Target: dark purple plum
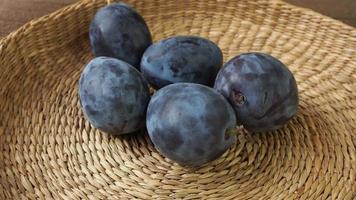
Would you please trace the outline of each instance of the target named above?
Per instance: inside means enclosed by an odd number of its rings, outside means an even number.
[[[137,131],[144,127],[145,116],[148,103],[150,99],[148,84],[140,73],[136,69],[126,62],[114,58],[104,57],[97,57],[89,62],[82,73],[79,84],[79,95],[82,109],[87,120],[95,127],[105,132],[115,135],[125,134]]]
[[[157,150],[165,156],[183,166],[198,167],[221,156],[236,140],[236,134],[229,134],[236,131],[236,122],[234,110],[224,97],[211,88],[203,85],[191,83],[176,83],[165,87],[156,92],[149,103],[146,120],[147,130],[152,141]]]
[[[195,36],[176,36],[161,41],[150,46],[144,53],[141,62],[141,71],[150,84],[157,89],[161,88],[169,84],[181,82],[197,83],[209,86],[213,86],[217,74],[223,62],[223,56],[221,51],[217,45],[206,39]]]
[[[235,110],[237,117],[237,123],[244,126],[247,130],[255,132],[276,130],[281,127],[296,114],[298,106],[298,91],[296,81],[290,70],[281,62],[272,56],[262,53],[245,53],[233,58],[224,65],[217,76],[214,88],[229,100]]]
[[[139,66],[142,55],[147,47],[152,44],[151,34],[150,33],[147,25],[144,20],[134,9],[123,3],[113,3],[100,9],[99,9],[91,23],[89,33],[92,50],[96,56],[104,56],[117,58],[126,62],[139,69]]]

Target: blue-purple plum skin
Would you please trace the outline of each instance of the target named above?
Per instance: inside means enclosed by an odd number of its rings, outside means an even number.
[[[90,25],[89,34],[90,41],[93,53],[96,57],[103,56],[117,58],[130,64],[138,69],[142,55],[148,46],[152,45],[152,38],[148,27],[143,18],[131,7],[123,3],[114,3],[99,9],[93,19]]]
[[[296,114],[298,107],[298,90],[295,78],[290,70],[281,62],[277,59],[267,54],[255,52],[242,54],[233,58],[226,63],[220,71],[216,79],[214,88],[229,100],[235,110],[237,117],[237,123],[244,126],[248,130],[254,132],[272,131],[280,128],[284,125]]]
[[[144,124],[147,106],[150,99],[148,84],[140,73],[133,67],[127,63],[114,58],[104,57],[97,57],[90,61],[86,66],[81,75],[79,85],[79,94],[81,106],[86,119],[95,127],[105,132],[115,135],[120,135],[135,132],[144,128]]]
[[[217,74],[223,62],[223,56],[219,47],[211,41],[197,36],[176,36],[156,42],[148,48],[143,55],[141,62],[141,71],[152,87],[159,89],[169,84],[183,82],[203,84],[212,87],[214,83]]]
[[[234,110],[225,98],[211,88],[203,85],[191,83],[176,83],[165,87],[156,92],[149,103],[146,120],[147,131],[154,145],[159,152],[165,156],[183,166],[194,167],[199,167],[221,156],[236,140],[236,135],[229,135],[225,133],[228,130],[236,128],[236,122]]]

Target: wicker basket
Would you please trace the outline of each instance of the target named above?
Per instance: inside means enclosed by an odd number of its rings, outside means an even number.
[[[225,61],[240,52],[260,51],[272,54],[282,60],[294,72],[300,91],[300,108],[296,117],[281,130],[260,134],[241,132],[236,145],[218,159],[195,171],[183,168],[158,154],[146,134],[117,137],[112,137],[91,127],[83,117],[78,100],[78,80],[84,65],[93,57],[90,51],[87,33],[89,22],[97,9],[106,3],[102,1],[82,1],[29,23],[0,41],[0,199],[126,199],[130,198],[151,199],[338,199],[356,199],[356,29],[308,10],[297,8],[278,1],[222,0],[192,1],[157,0],[129,1],[146,19],[155,41],[175,34],[191,34],[206,37],[216,42],[223,50]]]

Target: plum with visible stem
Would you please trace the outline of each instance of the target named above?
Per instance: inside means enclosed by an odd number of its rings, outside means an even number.
[[[247,130],[256,132],[263,131],[268,131],[275,130],[281,127],[296,114],[298,106],[298,90],[295,78],[290,70],[281,62],[277,59],[269,55],[262,53],[245,53],[233,58],[225,64],[219,73],[216,79],[214,88],[229,100],[235,110],[237,117],[237,123],[244,126]]]

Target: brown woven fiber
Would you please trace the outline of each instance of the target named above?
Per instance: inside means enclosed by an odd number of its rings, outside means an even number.
[[[146,134],[112,137],[93,128],[83,117],[78,98],[78,80],[83,67],[93,56],[90,51],[87,32],[89,23],[96,10],[106,3],[102,1],[82,1],[29,23],[0,41],[0,199],[183,199],[336,199],[345,200],[356,199],[356,29],[311,11],[295,7],[279,1],[221,0],[190,1],[186,0],[132,0],[128,2],[142,14],[149,26],[155,41],[174,35],[198,35],[211,39],[221,47],[225,61],[242,52],[261,51],[277,57],[289,67],[296,77],[300,93],[300,108],[297,115],[283,129],[273,132],[256,134],[243,131],[239,134],[237,143],[220,158],[195,171],[183,168],[160,155],[154,148]]]

